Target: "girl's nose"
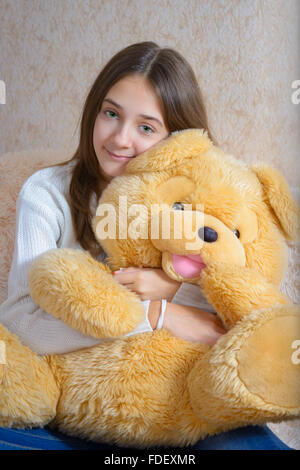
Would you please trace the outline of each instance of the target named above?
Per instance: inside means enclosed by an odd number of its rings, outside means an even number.
[[[124,148],[124,147],[128,148],[131,147],[132,143],[132,137],[130,127],[125,125],[119,125],[114,135],[114,140],[117,146]]]

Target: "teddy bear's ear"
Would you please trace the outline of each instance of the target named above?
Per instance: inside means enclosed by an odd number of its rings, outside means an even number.
[[[265,196],[275,215],[278,220],[282,230],[288,240],[300,240],[300,209],[297,203],[291,193],[288,185],[285,179],[279,171],[265,164],[258,164],[251,167],[256,174],[264,190]]]
[[[189,129],[187,130],[179,131],[172,134],[167,138],[152,147],[147,151],[135,158],[126,166],[126,174],[135,174],[143,172],[158,172],[176,166],[185,160],[193,158],[210,149],[213,144],[209,138],[206,131],[202,129]]]

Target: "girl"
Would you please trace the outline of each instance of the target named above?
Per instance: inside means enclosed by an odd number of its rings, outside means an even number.
[[[0,306],[0,322],[19,337],[23,343],[39,354],[64,353],[96,345],[101,341],[82,334],[38,308],[31,299],[28,287],[27,274],[30,265],[37,256],[50,249],[64,247],[88,250],[96,258],[103,261],[105,257],[95,238],[90,224],[101,192],[113,177],[123,174],[129,161],[167,137],[171,132],[189,128],[204,128],[209,132],[205,110],[198,85],[193,72],[183,57],[173,50],[160,48],[151,41],[129,46],[114,56],[99,74],[88,95],[83,110],[79,145],[73,158],[64,164],[43,169],[32,175],[24,184],[17,200],[17,221],[14,254],[8,282],[8,299]],[[195,287],[169,279],[161,269],[145,269],[129,268],[115,274],[117,280],[138,294],[142,300],[149,299],[145,304],[145,322],[132,332],[151,331],[157,327],[162,299],[168,299],[162,325],[177,337],[213,344],[225,331],[216,316],[196,306],[192,307],[175,304],[177,296],[186,298],[182,303],[189,303]]]

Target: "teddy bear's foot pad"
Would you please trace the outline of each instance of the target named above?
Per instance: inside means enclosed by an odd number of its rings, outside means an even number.
[[[242,346],[237,356],[237,360],[239,364],[238,371],[238,376],[250,393],[262,399],[264,403],[284,408],[288,412],[298,408],[300,414],[300,363],[296,360],[295,349],[296,340],[300,341],[300,317],[299,312],[290,315],[287,310],[285,315],[276,316],[270,319],[253,332],[247,339]]]

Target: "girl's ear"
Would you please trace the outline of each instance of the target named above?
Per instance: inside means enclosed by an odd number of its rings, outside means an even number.
[[[157,172],[177,166],[186,159],[193,158],[202,153],[210,149],[213,145],[207,134],[207,132],[202,129],[190,129],[186,130],[175,132],[159,143],[152,147],[147,151],[135,158],[127,165],[125,174],[134,174],[144,172]]]
[[[273,210],[275,217],[279,223],[286,239],[295,241],[300,239],[300,209],[297,203],[291,193],[288,185],[285,179],[279,171],[265,164],[260,164],[250,167],[256,174],[264,190],[266,200]]]

